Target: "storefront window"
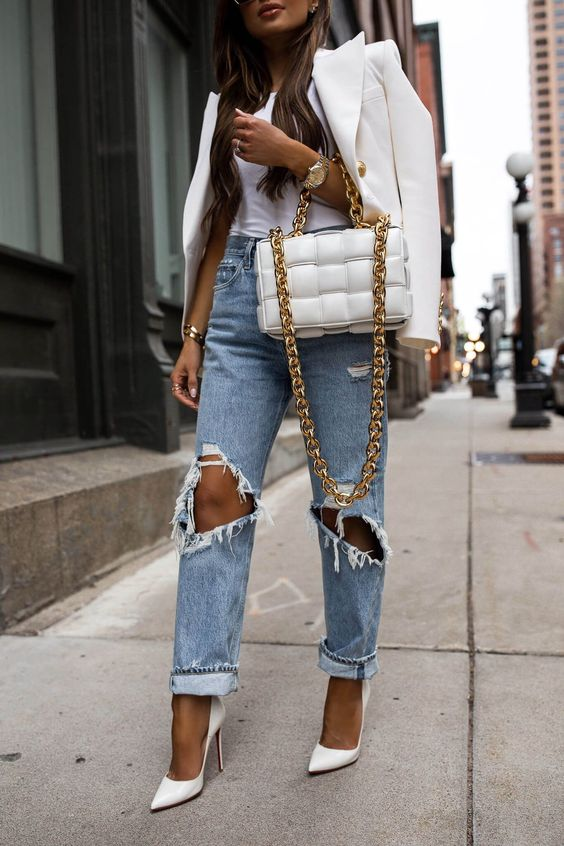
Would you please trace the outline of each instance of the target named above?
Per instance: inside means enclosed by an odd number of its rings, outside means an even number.
[[[0,243],[55,260],[62,259],[59,183],[59,175],[52,0],[0,0],[0,116]]]
[[[185,49],[167,29],[154,12],[150,9],[148,33],[148,81],[149,121],[156,285],[159,297],[180,303],[183,299],[183,277],[182,220],[183,207],[190,174],[190,148],[188,106],[188,63]]]

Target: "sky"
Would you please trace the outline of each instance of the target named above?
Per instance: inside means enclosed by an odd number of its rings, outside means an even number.
[[[532,146],[530,104],[527,0],[413,0],[415,23],[439,22],[439,29],[447,157],[453,164],[455,215],[455,242],[453,246],[454,288],[455,306],[460,310],[467,332],[480,327],[474,315],[484,292],[491,292],[491,274],[506,273],[510,292],[513,284],[511,203],[515,196],[515,183],[505,169],[506,158],[515,151],[530,151]]]

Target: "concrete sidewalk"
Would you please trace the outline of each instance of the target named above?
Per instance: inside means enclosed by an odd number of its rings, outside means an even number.
[[[214,749],[210,749],[204,791],[194,802],[151,816],[148,803],[169,763],[170,696],[167,689],[176,584],[176,560],[167,548],[160,557],[133,565],[95,587],[46,610],[1,638],[3,722],[0,773],[3,783],[2,844],[85,844],[163,846],[191,843],[255,846],[380,844],[387,846],[562,846],[564,839],[563,787],[564,622],[562,612],[562,565],[564,557],[564,464],[488,463],[482,453],[564,452],[564,419],[553,416],[550,430],[509,430],[513,401],[511,384],[500,385],[501,399],[471,399],[466,386],[430,397],[417,420],[391,420],[385,520],[394,554],[388,569],[379,641],[381,672],[373,680],[360,760],[352,767],[312,779],[306,771],[309,754],[319,736],[327,676],[316,667],[317,642],[324,629],[319,552],[303,525],[310,494],[307,471],[301,469],[267,489],[264,495],[277,526],[259,523],[246,609],[239,692],[226,698],[227,720],[224,729],[224,773],[218,774]]]

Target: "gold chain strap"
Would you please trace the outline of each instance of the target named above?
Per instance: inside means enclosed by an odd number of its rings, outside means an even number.
[[[373,275],[373,337],[372,392],[368,432],[369,436],[361,479],[350,494],[340,492],[336,480],[329,475],[327,462],[321,457],[319,441],[315,438],[315,426],[311,416],[302,375],[291,309],[283,242],[285,236],[279,226],[270,230],[269,237],[273,249],[276,281],[285,349],[293,392],[307,453],[313,460],[313,470],[322,481],[322,487],[326,494],[333,496],[337,505],[343,507],[366,496],[369,491],[369,484],[376,474],[376,466],[381,450],[382,418],[384,413],[385,337],[385,264],[387,235],[390,222],[390,214],[379,215],[375,226],[362,221],[363,207],[359,192],[345,167],[340,155],[336,154],[332,160],[338,163],[343,173],[350,207],[349,212],[356,228],[372,228],[375,232]],[[288,237],[302,236],[311,196],[309,189],[302,189],[292,232]]]

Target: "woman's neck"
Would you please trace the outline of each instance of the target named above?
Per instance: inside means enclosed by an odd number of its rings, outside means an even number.
[[[271,76],[272,84],[271,90],[279,90],[285,77],[290,62],[290,58],[286,39],[275,41],[272,39],[267,43],[263,43],[264,57]]]

